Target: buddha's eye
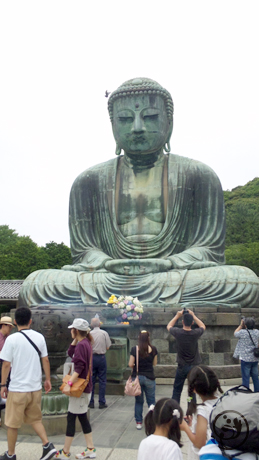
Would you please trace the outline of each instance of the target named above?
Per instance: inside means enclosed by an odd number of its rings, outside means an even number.
[[[134,122],[133,121],[133,117],[129,117],[131,116],[127,117],[118,117],[119,122],[123,124],[130,123]]]
[[[152,114],[148,115],[149,114],[145,115],[144,114],[143,119],[148,121],[149,120],[157,120],[158,118],[158,114]]]

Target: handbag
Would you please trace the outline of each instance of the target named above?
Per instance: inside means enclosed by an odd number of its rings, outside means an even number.
[[[253,350],[253,353],[256,358],[259,358],[259,347],[255,347]],[[255,346],[255,344],[253,340],[249,330],[247,328],[247,331],[249,334],[251,340],[254,346]]]
[[[89,368],[88,373],[86,379],[81,378],[77,378],[77,379],[70,388],[70,391],[64,391],[64,389],[68,382],[71,378],[71,368],[68,374],[63,377],[63,382],[59,389],[61,390],[63,394],[74,397],[79,398],[82,394],[89,382],[90,377],[90,373],[92,365],[92,355],[91,355]]]
[[[136,396],[140,395],[142,391],[138,376],[138,369],[139,353],[138,346],[136,346],[136,377],[132,379],[132,375],[129,377],[126,383],[124,393],[129,396]]]

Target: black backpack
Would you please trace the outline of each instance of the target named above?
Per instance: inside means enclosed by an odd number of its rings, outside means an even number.
[[[255,393],[244,386],[238,386],[228,390],[222,395],[213,408],[210,417],[210,425],[212,433],[212,437],[216,439],[220,448],[223,452],[227,449],[236,449],[241,453],[250,452],[259,454],[259,393]]]

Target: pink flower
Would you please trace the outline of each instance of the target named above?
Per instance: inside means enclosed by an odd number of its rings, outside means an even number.
[[[126,319],[127,318],[127,314],[125,312],[122,316],[123,319]]]
[[[133,317],[137,316],[137,312],[134,312],[132,313]]]

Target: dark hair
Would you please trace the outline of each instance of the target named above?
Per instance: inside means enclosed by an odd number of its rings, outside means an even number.
[[[189,397],[193,397],[194,389],[196,393],[203,396],[209,396],[213,397],[213,396],[217,389],[220,393],[224,393],[223,392],[216,374],[212,369],[208,367],[203,365],[199,365],[192,368],[188,375],[188,391]],[[188,405],[188,408],[186,414],[191,415],[196,412],[196,404],[192,399]]]
[[[27,326],[29,323],[32,315],[31,314],[31,310],[27,307],[21,307],[15,310],[15,319],[18,326]]]
[[[188,313],[184,313],[182,317],[184,325],[188,327],[190,327],[192,325],[193,321],[193,317],[190,313],[186,312]]]
[[[182,445],[180,442],[181,436],[181,432],[179,424],[182,423],[183,417],[183,412],[177,401],[170,398],[163,398],[158,401],[155,406],[154,410],[149,410],[146,416],[144,421],[145,425],[145,430],[147,437],[155,432],[156,426],[159,426],[170,423],[167,438],[174,441],[181,447]],[[177,415],[173,415],[173,410],[177,410],[180,416],[178,419]]]
[[[152,349],[152,353],[153,351],[153,347],[151,344],[150,339],[150,335],[148,331],[144,330],[141,330],[139,334],[138,341],[139,351],[139,355],[143,358],[147,357],[149,352],[148,353],[148,349],[149,345]]]
[[[246,317],[248,318],[245,318],[244,322],[247,329],[252,329],[250,330],[254,329],[255,326],[255,322],[254,318],[250,317]]]

